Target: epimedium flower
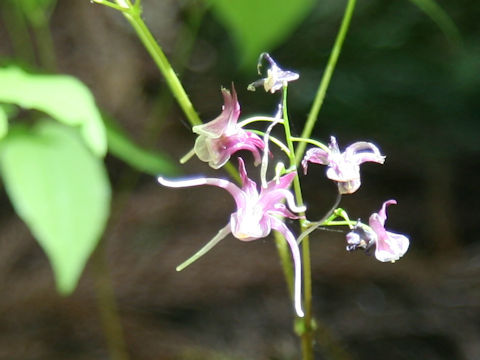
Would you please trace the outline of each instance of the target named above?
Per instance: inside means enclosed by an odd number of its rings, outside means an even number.
[[[236,204],[236,211],[231,214],[229,223],[217,233],[217,235],[192,257],[177,267],[177,271],[182,270],[202,256],[221,240],[225,238],[229,233],[241,241],[250,241],[266,237],[272,229],[282,233],[290,248],[294,264],[295,274],[294,297],[296,314],[300,317],[304,316],[301,305],[301,260],[299,248],[294,236],[282,220],[283,217],[297,220],[300,216],[293,214],[305,211],[305,207],[300,207],[295,204],[293,194],[288,190],[296,174],[292,172],[270,181],[258,191],[256,183],[248,178],[243,160],[239,157],[239,171],[242,182],[241,188],[227,180],[214,178],[202,178],[187,180],[168,180],[160,176],[158,180],[160,184],[170,187],[185,187],[205,185],[210,185],[223,188],[231,194]]]
[[[297,80],[299,78],[299,74],[291,71],[281,69],[271,57],[269,54],[264,52],[260,55],[257,67],[258,73],[260,75],[261,60],[265,58],[269,63],[270,67],[267,71],[267,77],[256,81],[248,85],[247,89],[251,91],[255,91],[256,87],[263,86],[266,92],[274,93],[279,90],[283,88],[284,84],[288,83],[288,82]]]
[[[377,260],[384,262],[394,262],[404,255],[408,249],[409,245],[409,239],[404,235],[391,232],[386,230],[384,226],[387,218],[386,207],[392,204],[397,204],[396,200],[388,200],[383,203],[382,207],[378,213],[373,213],[369,219],[369,227],[359,222],[352,231],[347,234],[347,250],[350,251],[362,248],[367,250],[375,245],[375,256]]]
[[[207,162],[212,168],[217,169],[223,166],[230,158],[232,154],[240,150],[252,151],[256,166],[261,162],[260,150],[264,148],[263,140],[255,134],[245,130],[237,124],[240,113],[240,107],[235,89],[232,84],[232,92],[226,89],[222,88],[222,93],[224,100],[224,105],[221,114],[213,120],[205,124],[197,125],[192,128],[193,132],[199,135],[196,140],[194,147],[194,151],[200,160]]]
[[[385,156],[383,156],[377,146],[369,142],[356,142],[346,148],[342,154],[340,151],[335,137],[331,136],[328,149],[324,149],[319,147],[309,149],[306,153],[302,161],[304,172],[306,175],[309,162],[320,164],[329,166],[326,173],[328,178],[337,182],[340,194],[350,194],[355,192],[361,186],[360,171],[360,164],[367,162],[374,162],[383,164],[385,160]]]

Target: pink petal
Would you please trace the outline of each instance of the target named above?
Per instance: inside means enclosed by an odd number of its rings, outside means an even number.
[[[357,142],[349,146],[345,149],[344,156],[346,160],[351,161],[359,165],[365,162],[374,162],[378,163],[383,164],[385,160],[385,156],[381,155],[380,151],[377,146],[372,143],[363,141],[361,142]]]
[[[252,199],[255,203],[258,199],[258,192],[256,183],[249,178],[248,177],[243,159],[239,157],[238,159],[239,165],[239,171],[242,182],[242,189],[240,189],[244,192],[246,199],[247,202],[252,202]]]
[[[248,206],[240,208],[236,212],[231,215],[230,221],[232,234],[238,239],[244,241],[250,241],[266,237],[271,231],[271,226],[270,219],[261,209],[249,208]],[[256,212],[256,210],[261,212]]]
[[[242,190],[232,183],[228,181],[223,179],[209,178],[203,178],[180,180],[169,180],[159,176],[157,179],[158,182],[164,186],[176,188],[197,186],[208,185],[220,187],[224,189],[230,193],[234,199],[236,203],[237,207],[242,207],[245,203],[245,195]]]
[[[393,199],[392,199],[384,202],[381,209],[380,209],[379,213],[378,213],[381,220],[382,226],[385,222],[385,221],[387,218],[386,210],[387,206],[394,204],[395,206],[397,203],[397,201]]]
[[[224,105],[221,114],[213,120],[205,124],[197,125],[192,128],[192,131],[200,135],[204,135],[210,138],[218,138],[224,134],[228,134],[229,130],[235,127],[240,113],[240,106],[237,99],[237,94],[232,84],[232,94],[226,89],[221,89],[224,100]]]
[[[307,151],[302,161],[302,166],[304,170],[304,173],[307,174],[308,162],[310,162],[324,165],[328,165],[329,163],[329,153],[326,151],[322,149],[317,147],[318,148],[312,148]]]
[[[379,261],[386,262],[393,262],[397,260],[405,254],[408,249],[409,245],[409,240],[406,236],[386,231],[384,237],[378,237],[376,245],[375,256]]]
[[[290,247],[292,255],[294,266],[295,273],[294,284],[294,298],[295,308],[296,312],[299,317],[303,317],[304,313],[302,309],[301,292],[301,258],[299,248],[296,239],[284,223],[275,217],[271,217],[272,228],[278,231],[283,235]]]

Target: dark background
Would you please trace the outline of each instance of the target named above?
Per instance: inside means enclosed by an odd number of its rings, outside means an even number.
[[[359,1],[314,134],[316,138],[326,141],[334,134],[342,147],[359,140],[374,141],[388,157],[385,165],[363,164],[361,189],[341,202],[352,218],[366,218],[386,200],[395,197],[399,205],[390,207],[387,228],[410,236],[410,251],[395,264],[383,264],[360,252],[346,253],[344,233],[316,232],[312,238],[314,305],[318,328],[315,359],[480,359],[480,246],[478,241],[480,156],[480,38],[478,1],[439,2],[455,21],[462,35],[462,43],[448,39],[428,17],[408,1]],[[0,278],[0,359],[105,359],[109,356],[99,309],[99,284],[106,278],[101,257],[105,254],[130,359],[299,359],[299,344],[292,327],[293,312],[272,238],[244,243],[229,237],[187,270],[177,274],[174,269],[225,225],[234,206],[229,194],[214,188],[168,189],[158,186],[152,177],[139,174],[114,157],[106,157],[114,194],[112,216],[101,247],[90,261],[74,294],[64,299],[55,292],[51,269],[45,256],[23,223],[15,216],[4,191],[1,195]],[[86,1],[60,1],[56,6],[51,23],[57,71],[77,76],[93,90],[99,106],[112,116],[139,144],[167,152],[176,160],[192,148],[194,139],[185,119],[169,95],[164,80],[121,14]],[[246,86],[257,78],[255,68],[239,70],[235,46],[223,28],[209,12],[204,15],[187,62],[181,51],[188,51],[189,10],[174,0],[144,1],[145,20],[179,72],[187,92],[204,122],[217,116],[223,103],[219,89],[235,81],[243,117],[255,114],[273,114],[279,97],[261,92],[247,93]],[[337,1],[321,1],[290,37],[270,52],[281,66],[300,72],[300,79],[289,87],[289,108],[294,133],[300,133],[332,47],[345,4]],[[335,200],[335,186],[324,178],[324,168],[312,166],[302,184],[311,216],[320,218]],[[0,56],[14,57],[14,51],[3,20],[0,26]],[[185,174],[215,174],[211,169],[194,159],[181,169]]]

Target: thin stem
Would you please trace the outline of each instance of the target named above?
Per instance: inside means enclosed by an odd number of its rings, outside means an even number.
[[[11,2],[11,4],[3,3],[0,11],[13,46],[16,57],[22,59],[31,65],[35,65],[35,54],[24,13],[21,11],[20,4]]]
[[[289,293],[293,302],[294,299],[294,284],[293,280],[294,276],[293,266],[291,256],[289,252],[288,245],[280,232],[275,231],[274,234],[275,243],[278,251],[282,267],[286,281]]]
[[[174,66],[177,76],[181,78],[187,64],[189,63],[195,43],[203,18],[209,7],[204,1],[197,0],[189,4],[186,10],[185,21],[183,22],[176,41],[172,57],[170,62]],[[151,112],[146,120],[146,124],[143,133],[144,140],[153,145],[157,140],[158,133],[161,132],[165,123],[163,120],[168,118],[175,100],[169,90],[164,89],[164,83],[159,91],[159,95],[155,100]],[[135,0],[135,6],[140,6],[140,0]]]
[[[318,141],[311,139],[307,138],[295,137],[291,137],[292,141],[297,142],[302,142],[311,144],[316,146],[328,152],[329,151],[330,151],[329,147],[322,143]]]
[[[338,193],[335,203],[322,219],[316,222],[310,222],[308,225],[308,229],[302,232],[302,234],[297,238],[297,242],[301,244],[302,240],[319,227],[328,223],[332,216],[333,214],[336,218],[335,210],[339,204],[341,200],[341,193]]]
[[[123,331],[115,300],[114,291],[106,259],[106,254],[104,240],[102,239],[99,243],[97,248],[92,256],[92,262],[94,273],[97,297],[97,301],[101,318],[102,324],[106,338],[110,356],[112,360],[128,360],[129,357],[124,340]]]
[[[290,150],[278,139],[277,138],[270,135],[269,138],[269,140],[273,142],[276,145],[288,156],[290,156]],[[248,131],[262,136],[266,134],[262,131],[250,129]]]
[[[246,119],[238,123],[237,125],[242,128],[247,125],[254,122],[261,121],[273,122],[277,121],[282,124],[283,120],[279,121],[278,120],[278,118],[273,117],[259,116],[255,116]]]
[[[122,12],[136,32],[142,42],[152,57],[161,72],[165,78],[168,85],[171,91],[188,120],[192,126],[203,124],[202,123],[180,81],[165,55],[141,17],[140,8],[134,7],[131,4],[129,0],[115,0],[120,7],[131,9],[128,11]]]
[[[56,61],[54,44],[51,32],[49,26],[49,15],[42,11],[38,11],[35,17],[35,22],[31,21],[33,30],[35,31],[35,39],[37,40],[38,50],[39,59],[42,66],[50,71],[54,71],[57,67]]]
[[[311,261],[309,241],[307,236],[302,243],[303,286],[304,290],[304,309],[305,315],[303,319],[303,326],[300,334],[302,350],[302,360],[313,360],[313,338],[312,315],[312,293],[311,270]],[[282,105],[285,133],[287,145],[290,151],[290,166],[295,168],[295,151],[292,139],[288,117],[287,104],[287,87],[286,84],[283,88],[283,107]],[[297,204],[299,206],[303,206],[303,198],[298,173],[293,180],[293,186]],[[302,233],[305,229],[305,221],[303,218],[300,222]],[[304,216],[304,213],[300,213],[299,216]]]
[[[356,0],[349,0],[342,20],[341,26],[338,33],[331,53],[323,76],[318,89],[311,109],[301,136],[301,138],[309,138],[311,135],[316,122],[328,88],[334,70],[345,38],[349,27],[351,18],[356,4]],[[306,148],[306,143],[302,142],[298,144],[296,151],[296,164],[299,165]]]

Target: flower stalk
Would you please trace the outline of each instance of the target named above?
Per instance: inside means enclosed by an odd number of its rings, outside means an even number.
[[[324,73],[322,78],[314,100],[301,135],[301,138],[309,138],[317,121],[319,112],[323,104],[324,99],[339,56],[348,30],[356,3],[356,0],[349,0],[343,17],[340,29],[338,33],[331,53]],[[306,148],[306,143],[300,142],[297,147],[296,152],[296,164],[299,165],[301,161]]]
[[[132,26],[164,77],[173,95],[192,126],[199,125],[202,123],[180,81],[160,46],[157,42],[141,17],[142,9],[138,0],[134,4],[129,0],[115,0],[115,3],[107,0],[92,0],[93,2],[113,8],[121,12]]]

